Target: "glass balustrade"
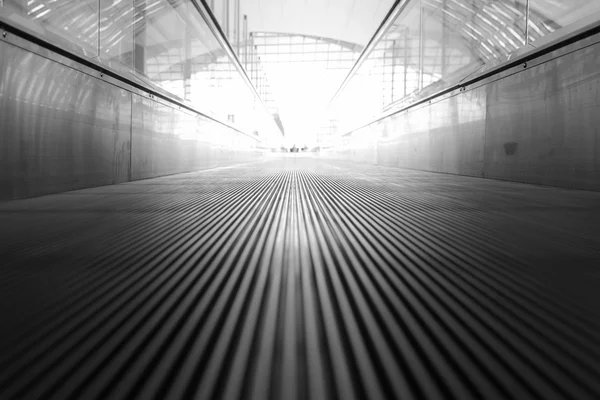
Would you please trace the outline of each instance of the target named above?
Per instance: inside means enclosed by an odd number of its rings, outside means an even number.
[[[229,53],[211,28],[206,16],[200,13],[201,2],[187,0],[4,0],[0,9],[0,15],[9,23],[37,32],[45,39],[59,46],[67,47],[83,56],[93,58],[118,70],[132,72],[145,81],[160,88],[180,100],[186,101],[201,112],[251,134],[256,131],[276,135],[278,128],[259,97],[254,91]]]
[[[494,66],[507,60],[528,45],[535,47],[536,41],[551,34],[558,38],[572,24],[595,13],[600,13],[600,1],[592,0],[408,0],[399,4],[400,10],[389,27],[356,70],[330,106],[327,120],[336,121],[332,131],[343,132],[369,122],[386,111],[400,108],[416,98],[426,96],[456,84],[483,67]]]

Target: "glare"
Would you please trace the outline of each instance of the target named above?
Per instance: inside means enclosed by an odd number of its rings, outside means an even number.
[[[327,107],[327,103],[343,79],[347,71],[341,70],[325,69],[323,63],[317,62],[303,62],[301,63],[280,63],[266,64],[265,68],[270,79],[273,83],[274,91],[280,116],[286,128],[286,145],[307,146],[311,147],[317,145],[317,133],[323,113]]]
[[[33,14],[37,12],[39,10],[45,7],[43,4],[39,4],[39,5],[35,7],[29,11],[29,14]]]

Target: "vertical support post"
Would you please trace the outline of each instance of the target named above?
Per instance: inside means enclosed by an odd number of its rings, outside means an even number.
[[[238,17],[238,10],[237,8],[238,4],[238,0],[234,0],[233,7],[234,8],[233,13],[232,36],[231,40],[233,49],[235,53],[237,53],[237,49],[238,27],[237,21]]]
[[[223,3],[223,29],[226,37],[228,40],[230,36],[229,27],[229,0],[224,0]]]
[[[264,95],[264,78],[263,71],[261,63],[261,58],[259,57],[260,72],[259,79],[259,86],[260,90],[259,91],[261,98],[262,99]]]
[[[240,29],[240,0],[236,0],[236,9],[235,16],[236,32],[235,39],[238,58],[240,54],[240,38],[241,34]]]
[[[98,6],[97,11],[98,9],[97,20],[97,29],[96,31],[98,36],[97,37],[97,49],[96,56],[100,58],[101,50],[101,36],[102,28],[101,21],[102,7],[101,2],[102,1],[98,0]],[[2,6],[2,0],[0,0],[0,6]]]
[[[145,58],[146,36],[145,0],[135,0],[134,14],[138,14],[137,23],[142,25],[139,28],[134,25],[134,67],[135,71],[145,76],[146,62]]]
[[[408,69],[409,61],[409,55],[410,57],[409,50],[410,50],[409,43],[410,45],[409,39],[410,41],[409,35],[410,31],[408,27],[405,30],[404,53],[404,62],[403,66],[404,80],[403,97],[406,97],[407,93]]]
[[[254,85],[256,85],[257,87],[258,77],[258,55],[257,46],[255,45],[253,45],[253,59],[254,67],[253,65],[254,77]]]
[[[184,99],[189,100],[191,96],[191,86],[192,64],[192,52],[191,45],[192,37],[190,23],[186,21],[184,37],[184,54],[183,75],[184,95]]]
[[[253,85],[254,83],[254,78],[255,60],[254,62],[255,54],[254,50],[255,46],[253,44],[250,49],[250,58],[249,62],[250,66],[250,78]]]
[[[383,109],[386,105],[385,92],[386,92],[385,87],[386,81],[385,77],[386,73],[385,67],[386,61],[386,42],[384,38],[384,45],[382,51],[383,51],[382,58],[382,78],[381,82],[382,94],[382,107]]]
[[[243,20],[243,31],[244,51],[244,61],[243,59],[244,64],[244,68],[247,69],[247,61],[248,41],[248,32],[247,19],[247,15],[244,15]]]
[[[441,42],[441,73],[442,79],[445,79],[447,72],[448,67],[447,62],[448,62],[447,57],[447,46],[449,33],[448,30],[447,12],[446,14],[447,6],[447,0],[443,0],[442,9],[442,24],[441,35],[442,33]]]
[[[247,64],[246,68],[248,72],[248,76],[251,81],[252,79],[252,65],[251,61],[252,53],[252,48],[249,43],[247,50]]]
[[[253,41],[252,34],[250,34],[250,36],[252,39],[248,46],[248,60],[247,60],[250,73],[250,79],[252,82],[253,63]]]
[[[395,81],[395,74],[396,56],[396,40],[393,40],[392,55],[392,63],[391,84],[391,103],[395,102],[394,101],[395,95],[394,91]]]
[[[526,6],[525,25],[525,34],[524,43],[526,46],[529,42],[529,29],[530,9],[530,0],[526,0]]]
[[[424,10],[421,0],[419,2],[419,11],[420,9],[419,18],[419,60],[418,83],[418,91],[422,90],[423,86],[423,79],[424,73],[423,75],[424,61],[424,40],[423,36],[424,28],[424,16],[423,18]]]
[[[261,57],[257,55],[257,64],[256,73],[257,87],[259,94],[262,100],[262,74],[261,61]]]

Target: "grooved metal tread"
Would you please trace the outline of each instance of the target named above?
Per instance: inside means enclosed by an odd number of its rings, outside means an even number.
[[[285,158],[247,165],[172,176],[0,204],[0,399],[447,399],[600,399],[600,194],[390,168],[350,164],[291,155]]]

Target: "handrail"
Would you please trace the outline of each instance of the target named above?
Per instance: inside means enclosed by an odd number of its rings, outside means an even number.
[[[371,52],[377,45],[382,36],[386,33],[393,23],[398,15],[405,7],[409,0],[395,0],[394,4],[393,4],[376,31],[369,41],[340,86],[331,99],[328,104],[331,105],[343,90],[350,80],[355,74],[358,69],[366,59]]]
[[[78,54],[72,49],[67,46],[62,47],[49,41],[40,33],[26,27],[13,25],[0,14],[0,28],[5,32],[9,32],[41,47],[84,66],[97,71],[101,74],[121,82],[128,86],[191,112],[259,141],[260,139],[251,133],[246,132],[228,123],[206,113],[157,86],[153,83],[134,75],[136,80],[124,76],[123,71],[105,64],[94,58]],[[227,40],[221,42],[223,33],[217,25],[213,27],[207,22],[207,24],[221,45],[226,44],[225,50],[229,56],[234,56],[234,64],[240,71],[246,83],[264,106],[266,112],[266,107],[256,89],[248,77]],[[207,21],[202,10],[198,6],[197,1],[206,2],[202,0],[190,0],[204,20]],[[129,69],[125,72],[134,72]],[[218,29],[218,34],[213,30]]]
[[[206,0],[190,0],[197,9],[209,28],[213,33],[221,45],[225,50],[228,56],[232,59],[234,64],[243,77],[245,82],[252,90],[263,106],[267,113],[267,107],[254,85],[248,76],[246,71],[222,29],[211,9],[206,2]],[[206,18],[207,15],[209,19]]]

